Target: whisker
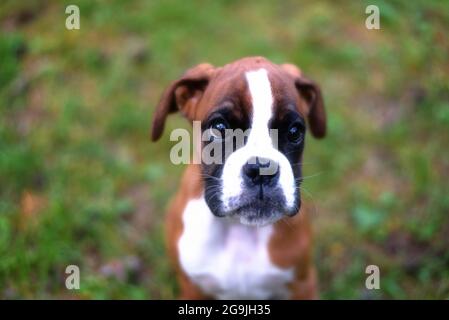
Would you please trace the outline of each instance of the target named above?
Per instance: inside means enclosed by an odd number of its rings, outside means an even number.
[[[315,200],[310,191],[309,191],[305,188],[302,186],[297,186],[299,187],[295,187],[299,190],[304,191],[304,194],[310,198],[313,206],[313,214],[316,215],[317,209]]]
[[[282,221],[284,223],[292,230],[294,229],[292,225],[288,219],[287,217],[283,217],[279,220]]]
[[[302,179],[307,179],[318,176],[324,173],[323,171],[307,176],[303,176]]]

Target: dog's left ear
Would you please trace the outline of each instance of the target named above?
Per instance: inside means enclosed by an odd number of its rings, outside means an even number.
[[[202,63],[186,71],[181,78],[171,83],[164,92],[156,108],[153,118],[151,137],[152,141],[157,141],[162,134],[168,114],[179,111],[189,120],[193,120],[196,108],[214,72],[215,68],[211,65],[207,63]]]
[[[295,85],[300,96],[304,99],[308,106],[308,120],[312,134],[317,138],[323,138],[326,134],[326,114],[324,106],[324,103],[320,87],[316,83],[302,75],[301,69],[292,64],[282,64],[281,67],[294,78]]]

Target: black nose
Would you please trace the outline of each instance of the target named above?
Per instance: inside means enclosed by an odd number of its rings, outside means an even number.
[[[279,178],[279,165],[272,160],[264,158],[257,157],[249,160],[243,167],[243,175],[245,183],[250,186],[258,185],[263,186],[274,186],[277,182]]]

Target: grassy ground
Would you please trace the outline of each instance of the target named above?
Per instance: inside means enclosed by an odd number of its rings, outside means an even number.
[[[305,176],[315,176],[306,180],[304,198],[314,204],[315,255],[323,298],[449,298],[449,196],[449,36],[449,5],[441,1],[363,1],[337,5],[333,2],[265,1],[18,1],[6,0],[0,6],[0,298],[174,298],[177,289],[164,252],[161,225],[166,205],[174,191],[183,168],[169,163],[168,156],[171,145],[166,134],[158,145],[149,142],[149,126],[155,104],[164,86],[192,65],[204,61],[219,65],[247,55],[263,55],[277,62],[294,62],[323,87],[329,118],[329,136],[321,142],[308,137],[305,158]],[[66,291],[64,269],[70,263],[81,267],[81,290]],[[381,272],[381,291],[365,290],[365,266],[377,264]],[[69,31],[65,28],[65,7],[77,3],[81,12],[81,30]],[[381,30],[366,30],[365,6],[377,3],[381,14]],[[172,116],[167,129],[188,125],[178,116]]]

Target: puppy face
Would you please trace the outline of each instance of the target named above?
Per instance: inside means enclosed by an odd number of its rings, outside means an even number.
[[[213,214],[220,217],[230,217],[248,225],[264,225],[275,222],[285,216],[292,216],[299,211],[301,200],[299,188],[301,180],[301,162],[306,131],[307,119],[314,135],[320,137],[325,134],[325,116],[320,90],[314,83],[303,77],[298,69],[291,65],[276,65],[263,58],[257,57],[242,59],[218,69],[206,64],[192,69],[171,88],[170,96],[173,101],[164,104],[164,96],[160,103],[169,112],[179,108],[188,119],[201,121],[203,135],[202,150],[213,150],[212,154],[202,153],[202,165],[205,199]],[[160,118],[153,128],[153,138],[158,138],[162,130],[156,131]],[[215,161],[207,161],[207,155],[212,155]],[[220,151],[218,159],[216,151]]]

